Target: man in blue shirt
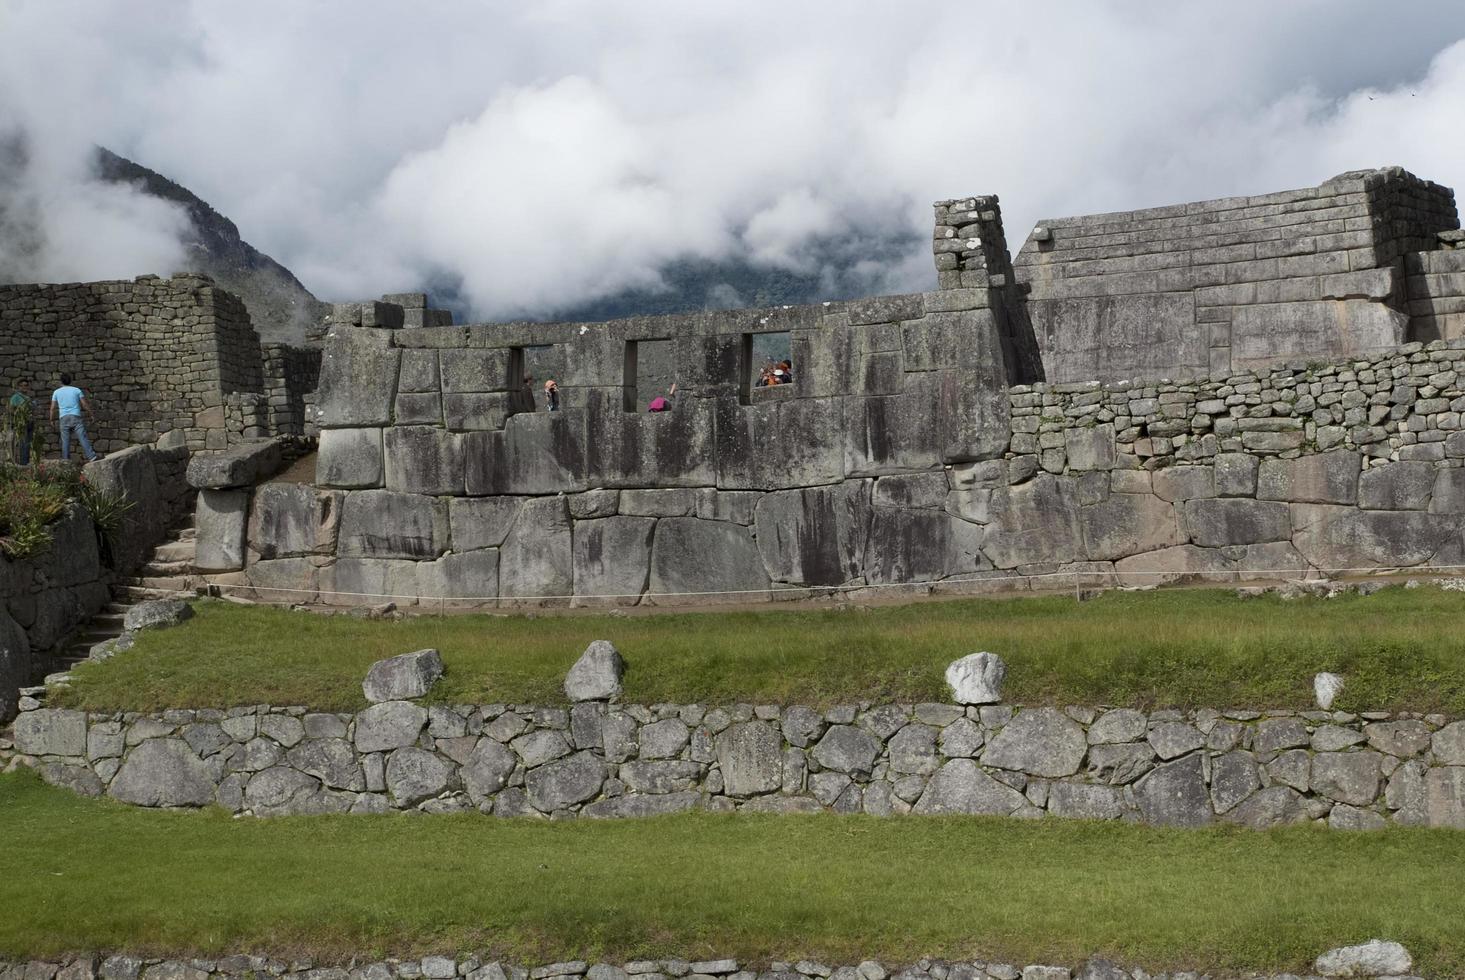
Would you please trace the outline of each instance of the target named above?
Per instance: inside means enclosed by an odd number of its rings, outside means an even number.
[[[53,391],[50,414],[51,419],[55,421],[59,408],[61,453],[62,460],[69,459],[71,437],[75,436],[79,441],[87,461],[92,462],[99,458],[89,441],[83,420],[83,411],[90,413],[91,407],[81,389],[72,385],[71,375],[63,373],[61,377],[62,386]]]

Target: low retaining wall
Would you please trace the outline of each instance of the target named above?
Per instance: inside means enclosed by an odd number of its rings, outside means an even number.
[[[1059,965],[1030,965],[1023,967],[1005,963],[924,959],[900,969],[869,958],[855,965],[832,966],[809,960],[767,963],[764,969],[731,958],[694,960],[643,960],[616,964],[569,961],[533,966],[494,961],[485,957],[426,956],[419,959],[353,959],[348,966],[326,966],[295,956],[284,958],[256,955],[235,955],[214,959],[168,960],[117,955],[104,958],[89,956],[60,961],[0,962],[0,980],[255,980],[260,977],[287,977],[293,980],[527,980],[570,980],[581,977],[604,980],[688,978],[692,980],[1001,980],[1148,980],[1157,974],[1138,968],[1127,970],[1101,958],[1092,958],[1075,970]],[[1314,966],[1323,976],[1398,976],[1413,967],[1412,955],[1397,943],[1373,940],[1365,944],[1327,951]],[[1252,980],[1297,980],[1294,974],[1282,974],[1272,978],[1252,975]]]
[[[25,712],[15,724],[15,744],[51,783],[144,806],[220,806],[262,817],[295,813],[476,810],[503,816],[641,816],[694,809],[891,814],[973,814],[1121,819],[1159,825],[1196,826],[1222,821],[1258,828],[1313,819],[1335,828],[1366,829],[1394,824],[1465,828],[1465,723],[1437,716],[1325,712],[1180,711],[927,704],[832,707],[579,704],[573,707],[420,705],[389,700],[351,716],[268,706],[103,715],[51,708]]]

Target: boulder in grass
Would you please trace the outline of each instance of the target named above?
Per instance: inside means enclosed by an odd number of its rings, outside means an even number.
[[[1408,974],[1413,964],[1412,957],[1400,943],[1376,939],[1372,939],[1362,944],[1337,948],[1327,951],[1316,959],[1315,969],[1318,974],[1328,977],[1371,977],[1400,976]]]
[[[178,599],[162,599],[141,602],[127,610],[124,619],[124,629],[128,632],[135,632],[145,629],[166,627],[176,625],[193,616],[193,609],[186,601]]]
[[[1337,696],[1344,689],[1344,678],[1338,674],[1326,672],[1322,672],[1315,675],[1314,680],[1314,690],[1317,703],[1322,710],[1330,710]]]
[[[570,700],[576,702],[609,700],[620,695],[626,666],[625,662],[617,650],[609,641],[597,640],[591,643],[567,674],[564,684],[565,691]]]
[[[1001,702],[1001,689],[1007,670],[1005,663],[998,655],[987,652],[978,652],[963,657],[948,666],[945,677],[956,702],[962,704],[994,704]]]
[[[371,666],[362,686],[366,699],[372,703],[407,700],[425,695],[443,674],[444,669],[439,652],[434,649],[424,649],[376,662]]]

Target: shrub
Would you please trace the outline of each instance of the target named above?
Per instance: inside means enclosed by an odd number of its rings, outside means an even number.
[[[37,462],[34,466],[25,468],[9,464],[0,464],[0,552],[13,559],[26,559],[43,552],[51,542],[50,524],[62,517],[74,502],[84,506],[100,530],[110,539],[120,528],[123,516],[133,505],[123,494],[100,491],[86,483],[84,476],[77,467]]]

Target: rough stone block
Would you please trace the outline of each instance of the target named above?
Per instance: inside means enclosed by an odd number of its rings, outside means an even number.
[[[1361,456],[1355,452],[1334,451],[1286,460],[1265,460],[1261,462],[1258,479],[1257,496],[1259,500],[1276,500],[1293,502],[1355,504],[1357,498],[1359,477],[1361,470]]]
[[[731,523],[682,517],[661,519],[653,539],[649,595],[657,604],[689,599],[700,602],[719,601],[757,601],[771,584],[749,528]]]
[[[1358,506],[1365,509],[1388,510],[1422,510],[1428,507],[1436,482],[1436,468],[1429,462],[1396,462],[1380,467],[1374,467],[1361,474],[1358,491]]]
[[[469,348],[453,350],[449,356],[443,357],[440,365],[443,393],[476,392],[505,392],[519,389],[520,379],[509,378],[509,352],[508,348],[490,349],[476,349]]]
[[[486,548],[496,548],[503,544],[525,499],[520,497],[474,497],[451,499],[448,503],[451,546],[454,551],[463,552]]]
[[[1111,494],[1097,504],[1080,507],[1079,518],[1086,556],[1091,560],[1112,560],[1181,544],[1182,540],[1174,506],[1161,498],[1144,494]]]
[[[997,568],[1014,568],[1022,564],[1072,561],[1080,558],[1083,546],[1078,504],[1071,480],[1042,474],[1025,483],[1010,487],[998,487],[993,491],[990,506],[991,519],[982,550]]]
[[[400,351],[382,346],[375,339],[359,336],[367,331],[349,329],[334,331],[323,350],[317,396],[317,413],[322,428],[356,428],[389,425],[396,390]]]
[[[342,494],[321,490],[302,484],[270,483],[261,486],[255,491],[248,528],[248,545],[263,560],[313,554],[329,554],[335,551]]]
[[[381,487],[384,477],[383,430],[379,428],[359,429],[325,429],[320,433],[316,480],[319,486],[349,489]]]
[[[648,585],[652,536],[657,521],[649,517],[620,516],[574,522],[573,532],[573,568],[574,592],[577,597],[614,597],[627,604],[635,604]]]
[[[406,493],[446,496],[462,495],[465,490],[464,443],[460,435],[429,426],[394,426],[384,431],[385,482],[388,490]]]
[[[801,585],[836,585],[855,580],[862,574],[870,522],[869,481],[849,481],[834,486],[782,491],[761,496],[754,511],[757,546],[768,574],[773,580]]]
[[[1183,511],[1186,533],[1193,543],[1202,547],[1213,548],[1288,540],[1292,531],[1289,507],[1282,503],[1236,498],[1193,499],[1185,502]]]
[[[1430,560],[1448,543],[1455,541],[1459,534],[1461,517],[1405,511],[1362,511],[1344,507],[1296,504],[1292,508],[1295,547],[1308,562],[1325,571],[1359,570],[1420,565]]]
[[[506,598],[550,599],[570,596],[574,589],[572,528],[567,505],[563,497],[527,500],[523,503],[500,551],[500,594]]]
[[[474,608],[499,596],[499,553],[497,549],[487,549],[448,554],[434,561],[415,563],[417,593],[421,603],[431,608]]]
[[[283,463],[280,439],[272,439],[267,441],[246,443],[219,451],[195,453],[188,463],[187,478],[190,486],[201,489],[223,489],[249,487],[277,472]]]
[[[1113,425],[1101,424],[1088,428],[1064,430],[1065,446],[1069,469],[1073,471],[1108,470],[1113,467],[1115,451]]]
[[[448,539],[446,505],[429,497],[383,490],[361,490],[345,494],[340,522],[338,552],[343,557],[399,558],[408,559],[434,558],[446,550]]]
[[[197,497],[194,521],[196,532],[196,552],[193,564],[196,569],[207,572],[237,571],[244,568],[246,532],[249,513],[250,492],[246,490],[201,490]]]

